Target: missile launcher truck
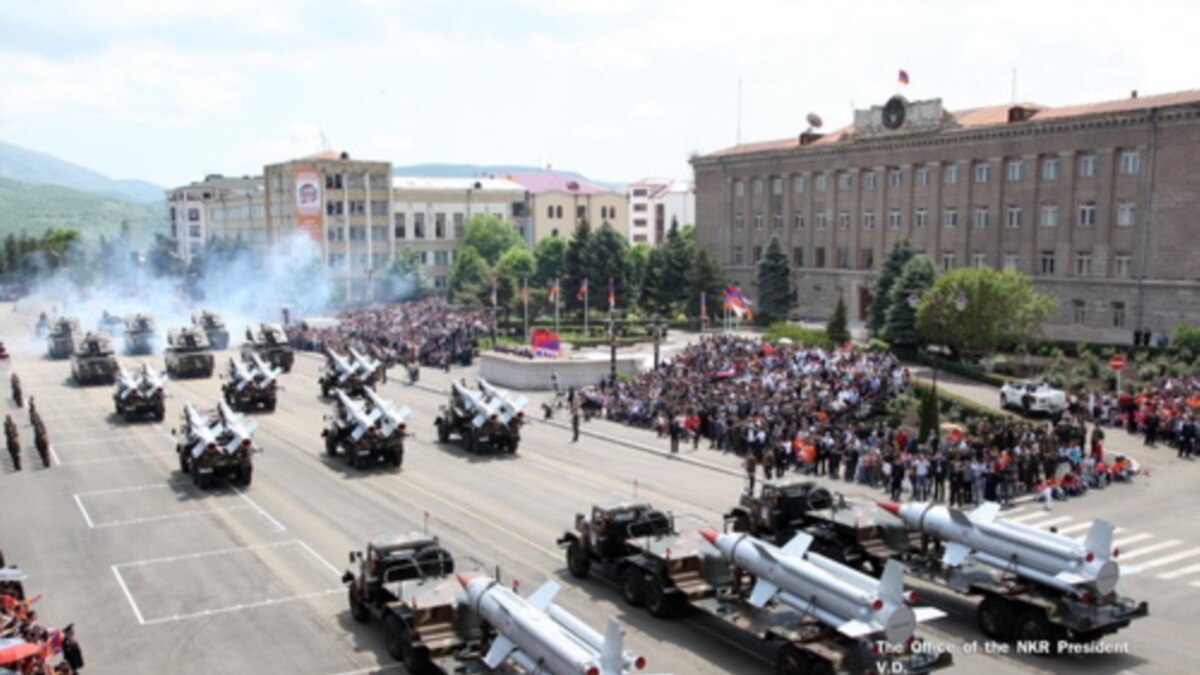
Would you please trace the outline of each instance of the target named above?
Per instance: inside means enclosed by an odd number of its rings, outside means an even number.
[[[149,417],[157,422],[163,421],[165,414],[165,395],[163,383],[156,373],[145,364],[139,374],[131,373],[123,367],[118,368],[120,374],[113,397],[115,412],[129,422],[140,417]]]
[[[528,402],[524,397],[514,399],[482,382],[483,389],[476,391],[453,381],[449,404],[442,407],[435,421],[439,442],[446,444],[454,433],[459,436],[468,452],[482,454],[493,451],[516,453],[520,442],[520,429],[524,421],[522,409]]]

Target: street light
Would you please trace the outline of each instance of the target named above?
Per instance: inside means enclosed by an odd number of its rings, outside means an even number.
[[[616,319],[615,312],[610,310],[608,314],[607,322],[609,326],[608,330],[610,345],[610,369],[611,381],[614,386],[617,378],[617,344],[618,330],[616,326]]]
[[[661,340],[665,337],[668,326],[666,322],[659,314],[655,314],[651,320],[647,325],[647,329],[654,341],[654,360],[653,358],[654,369],[658,370],[660,363],[660,348]]]
[[[932,372],[932,390],[934,402],[933,419],[933,431],[940,439],[939,414],[940,403],[938,398],[937,379],[938,372],[937,363],[937,355],[950,353],[944,347],[934,344],[928,344],[925,349],[931,354],[930,360]],[[960,313],[966,309],[968,302],[966,293],[960,292],[955,297],[953,305],[956,311]],[[915,291],[908,295],[907,300],[908,305],[915,311],[919,306],[923,294]],[[940,319],[942,296],[933,296],[934,310]]]

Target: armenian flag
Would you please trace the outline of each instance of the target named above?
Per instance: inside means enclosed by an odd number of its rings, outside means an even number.
[[[608,281],[608,302],[610,311],[615,308],[616,301],[616,297],[614,279],[610,277]]]
[[[529,300],[527,280],[523,278],[522,281],[521,293],[523,304],[528,305]]]
[[[702,292],[699,299],[699,313],[702,320],[707,318],[706,298],[706,294]]]
[[[737,286],[729,286],[726,291],[724,298],[724,304],[725,308],[735,313],[739,317],[753,318],[753,314],[750,308],[753,303],[742,294]]]
[[[898,80],[900,84],[907,85],[910,83],[910,79],[909,75],[906,70],[900,68]]]
[[[575,296],[577,301],[582,301],[587,297],[588,293],[588,281],[586,278],[582,280],[580,287]]]

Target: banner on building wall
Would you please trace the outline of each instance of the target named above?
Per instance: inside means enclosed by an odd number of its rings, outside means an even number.
[[[321,242],[323,238],[322,223],[322,210],[323,206],[321,174],[312,168],[302,168],[295,171],[296,219],[297,229],[308,234],[312,237],[314,241]]]

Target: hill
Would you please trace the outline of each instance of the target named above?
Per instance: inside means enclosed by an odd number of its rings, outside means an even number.
[[[0,177],[23,183],[39,185],[54,185],[97,194],[112,198],[144,204],[159,202],[164,199],[164,189],[148,182],[139,180],[116,180],[76,164],[45,154],[7,143],[0,142]]]
[[[138,241],[149,240],[155,232],[166,232],[165,201],[154,204],[139,204],[54,185],[36,185],[0,178],[0,237],[10,232],[38,234],[52,228],[77,228],[86,239],[95,239],[102,233],[111,237],[118,233],[123,220],[129,222]]]
[[[442,178],[471,178],[491,175],[498,178],[508,174],[525,173],[548,173],[544,167],[516,165],[487,165],[425,163],[419,164],[393,167],[393,175],[400,176]],[[552,170],[548,172],[595,184],[613,190],[618,190],[624,187],[625,183],[619,182],[593,180],[577,172],[558,170]]]

